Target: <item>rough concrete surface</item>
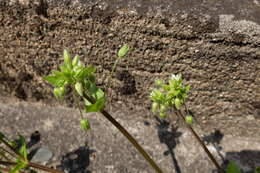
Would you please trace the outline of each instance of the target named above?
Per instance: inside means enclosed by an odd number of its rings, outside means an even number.
[[[224,132],[223,145],[227,143],[227,157],[236,155],[237,151],[244,150],[242,154],[258,157],[259,153],[250,150],[258,150],[254,143],[245,141],[259,141],[260,135],[260,23],[260,8],[258,0],[248,1],[216,1],[212,0],[206,1],[199,0],[189,1],[154,0],[126,1],[115,0],[111,1],[48,1],[40,0],[30,1],[24,0],[14,1],[0,0],[0,96],[14,98],[31,103],[36,101],[40,110],[40,104],[51,106],[58,105],[51,92],[52,87],[41,78],[50,73],[51,69],[56,69],[62,61],[61,55],[64,48],[68,49],[72,55],[78,54],[85,63],[95,65],[97,69],[98,85],[103,87],[107,82],[107,78],[116,57],[116,53],[122,44],[128,43],[130,47],[130,52],[118,65],[117,71],[112,83],[112,93],[109,97],[113,110],[132,112],[120,117],[123,123],[129,123],[128,118],[136,124],[140,119],[151,119],[149,95],[154,79],[159,78],[167,79],[171,74],[181,73],[187,82],[192,86],[188,101],[189,109],[198,119],[204,131],[220,130]],[[142,160],[137,163],[133,161],[128,168],[122,168],[121,172],[149,171]],[[107,165],[114,171],[120,172],[118,165],[111,166],[113,160],[120,160],[122,155],[111,152],[113,156]],[[191,161],[180,156],[177,160],[182,166],[182,172],[190,172],[188,166]],[[90,170],[105,169],[104,164],[105,160],[93,161]],[[70,147],[65,150],[55,145],[56,156],[60,156],[59,151],[72,151]],[[72,107],[73,103],[71,97],[67,96],[64,106]],[[133,149],[122,161],[129,162],[131,154],[138,158]],[[53,136],[48,132],[49,141],[54,140],[58,136],[61,141],[66,139],[59,135]],[[12,122],[12,116],[2,115],[1,121]],[[164,150],[162,144],[154,142],[152,149],[157,147],[159,151]],[[162,158],[159,152],[151,151],[160,163]],[[123,151],[128,149],[129,144],[122,141],[124,148],[114,147]],[[58,134],[67,134],[56,126],[54,131]],[[22,105],[27,103],[17,104],[17,112],[24,110]],[[4,109],[11,109],[10,104],[1,103]],[[157,133],[155,129],[142,126],[141,129],[148,128],[153,134]],[[229,140],[236,144],[231,152]],[[0,126],[3,128],[11,132],[12,128],[8,126]],[[99,138],[91,136],[90,139],[103,140],[102,134]],[[108,149],[100,146],[100,150],[105,154]],[[163,165],[168,172],[172,171],[169,165]],[[191,170],[201,171],[202,165]],[[36,118],[31,120],[33,124],[40,121]],[[53,108],[43,108],[43,113]],[[33,131],[23,129],[28,135]],[[163,160],[163,164],[171,163],[169,158],[168,162]],[[61,108],[66,115],[67,109]],[[116,106],[123,103],[125,107]],[[184,141],[188,139],[182,135]],[[146,140],[152,139],[148,135]],[[212,169],[205,165],[205,169]],[[34,112],[31,116],[39,114]],[[95,142],[92,147],[99,144]],[[172,156],[171,152],[166,158]],[[249,166],[255,165],[250,162]],[[115,112],[117,116],[122,115]],[[197,165],[202,164],[205,159]],[[49,145],[53,150],[54,146]],[[240,137],[245,143],[241,142]],[[83,140],[78,136],[79,140]]]
[[[151,173],[153,171],[123,136],[100,114],[86,114],[85,117],[91,121],[92,130],[85,133],[80,129],[79,122],[79,113],[75,110],[62,107],[48,107],[41,104],[36,104],[25,102],[17,102],[2,97],[0,104],[0,115],[1,125],[0,130],[12,136],[18,131],[29,139],[30,135],[35,131],[39,131],[41,138],[40,142],[34,146],[47,146],[54,153],[54,157],[47,163],[47,165],[66,170],[70,172],[91,172],[102,173],[106,172],[117,173],[127,172],[132,173]],[[121,104],[122,110],[114,110],[112,115],[129,131],[155,160],[165,172],[190,173],[205,173],[214,172],[214,167],[197,142],[185,128],[173,126],[165,122],[150,118],[143,118],[141,112],[134,118],[131,117],[131,111]],[[245,172],[252,172],[252,168],[260,165],[260,138],[253,138],[249,136],[236,136],[231,133],[223,131],[212,139],[219,143],[218,147],[222,147],[219,154],[214,146],[209,143],[208,147],[220,163],[224,164],[224,160],[235,160]],[[210,134],[214,129],[206,133],[201,128],[194,126],[199,133],[206,134]],[[210,140],[209,136],[205,138],[205,142]]]

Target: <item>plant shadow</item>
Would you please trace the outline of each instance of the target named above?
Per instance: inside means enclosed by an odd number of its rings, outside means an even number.
[[[82,146],[77,149],[62,156],[60,165],[57,166],[57,170],[58,169],[62,171],[65,171],[69,173],[76,173],[74,172],[81,173],[91,173],[91,171],[87,170],[88,165],[89,167],[90,161],[90,155],[96,151],[89,148],[89,147],[85,145],[86,146]]]
[[[157,121],[156,126],[157,131],[160,142],[165,144],[167,146],[168,150],[164,152],[164,154],[165,156],[170,155],[172,159],[174,167],[176,171],[176,173],[181,173],[181,170],[174,152],[174,148],[176,147],[179,142],[178,138],[182,135],[182,133],[178,131],[178,127],[173,127],[173,125],[170,125],[170,123],[157,117],[155,117],[156,121]]]
[[[226,152],[224,156],[221,151],[222,149],[220,145],[221,140],[223,139],[224,135],[220,130],[215,130],[214,132],[202,138],[205,143],[213,145],[216,150],[222,161],[221,167],[225,170],[226,170],[228,165],[231,162],[229,161],[234,161],[239,167],[241,169],[241,173],[255,173],[255,171],[254,169],[258,166],[260,166],[260,151],[254,150],[243,150],[239,152]],[[217,173],[217,170],[213,170],[212,173]]]

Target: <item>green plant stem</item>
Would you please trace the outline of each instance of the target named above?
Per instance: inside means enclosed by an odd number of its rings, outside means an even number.
[[[194,130],[191,125],[187,124],[185,120],[185,116],[183,115],[181,111],[177,110],[179,111],[176,112],[178,116],[180,116],[183,120],[187,127],[194,136],[196,139],[200,144],[204,150],[207,154],[210,159],[216,167],[219,173],[224,173],[224,171],[218,163],[214,157],[210,152],[202,140],[199,136]]]
[[[56,173],[64,173],[64,172],[50,168],[49,168],[45,166],[40,165],[36,163],[29,162],[27,166],[30,167],[42,170],[47,172]],[[3,165],[15,165],[18,163],[12,162],[0,161],[0,164]]]
[[[114,73],[116,69],[116,67],[118,63],[121,58],[117,58],[112,68],[112,70],[109,76],[108,83],[106,87],[107,89],[110,88],[110,84]]]
[[[10,161],[10,159],[4,154],[7,153],[11,156],[15,158],[15,155],[4,148],[2,146],[0,149],[4,152],[0,152],[0,155],[6,159],[8,161]]]
[[[83,114],[80,108],[79,99],[76,95],[76,92],[74,88],[73,90],[73,95],[74,99],[76,102],[78,109],[80,113],[81,119],[85,118],[83,116]]]
[[[103,110],[101,110],[100,113],[107,119],[123,134],[133,145],[146,160],[152,167],[157,173],[163,173],[163,172],[155,162],[148,154],[139,144],[129,133],[126,129],[111,116],[107,111]],[[90,97],[84,93],[84,95],[83,96],[88,100],[93,103],[95,102],[93,98]]]
[[[16,150],[6,141],[4,139],[0,139],[1,143],[2,141],[3,143],[4,144],[12,151],[18,156],[22,159],[24,160],[23,156]]]
[[[9,172],[11,170],[7,168],[0,167],[0,171],[3,170],[1,171]],[[24,173],[26,172],[20,171],[18,172],[20,173]]]

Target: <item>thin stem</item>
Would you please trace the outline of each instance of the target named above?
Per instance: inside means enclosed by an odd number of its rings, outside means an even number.
[[[13,157],[15,158],[15,155],[9,151],[2,147],[0,148],[2,151],[1,153],[0,151],[0,155],[6,159],[8,161],[10,161],[10,159],[4,154],[7,153]]]
[[[134,137],[130,135],[128,131],[118,122],[106,111],[105,110],[101,110],[102,115],[107,119],[123,134],[133,145],[146,160],[152,167],[157,173],[163,173],[163,172],[155,162],[148,154],[139,144],[134,138]],[[90,97],[84,93],[84,97],[90,101],[90,102],[94,103],[94,99]]]
[[[108,83],[106,87],[108,90],[110,87],[111,80],[116,69],[116,67],[120,59],[121,58],[117,58],[112,68],[112,70],[109,76]]]
[[[4,139],[0,139],[0,141],[1,141],[12,151],[18,156],[23,159],[23,156],[16,150],[6,141]]]
[[[200,144],[204,150],[207,154],[210,159],[216,167],[217,168],[219,173],[224,173],[224,171],[218,163],[214,157],[210,152],[202,140],[199,136],[194,130],[191,125],[190,125],[186,123],[184,115],[180,112],[182,111],[178,111],[176,112],[179,117],[180,115],[186,125],[190,131],[195,137],[196,139]]]
[[[58,173],[64,173],[64,172],[50,168],[49,168],[45,166],[40,165],[36,163],[29,162],[28,165],[28,167],[30,167],[42,170],[47,172]],[[3,165],[15,165],[18,163],[12,162],[0,161],[0,164]]]
[[[76,92],[74,88],[73,90],[73,95],[74,99],[76,102],[78,109],[80,113],[81,119],[85,118],[83,116],[83,114],[80,108],[79,99],[76,95]]]

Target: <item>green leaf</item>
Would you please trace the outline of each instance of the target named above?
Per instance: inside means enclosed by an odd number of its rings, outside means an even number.
[[[90,66],[86,68],[82,67],[81,70],[80,69],[77,73],[76,71],[75,78],[81,80],[92,75],[94,74],[92,73],[94,73],[96,69],[92,66]]]
[[[185,117],[185,120],[187,124],[191,125],[193,122],[193,117],[189,115]]]
[[[89,106],[93,104],[88,100],[85,98],[83,98],[85,106]]]
[[[13,169],[8,172],[9,173],[19,173],[19,171],[27,166],[27,164],[23,162],[21,162],[17,164]]]
[[[80,96],[83,96],[83,86],[81,82],[77,82],[75,85],[75,89]]]
[[[88,89],[92,97],[96,100],[98,100],[105,97],[105,95],[101,88],[96,87],[96,85],[92,83],[90,83],[90,87]]]
[[[100,98],[102,99],[97,100],[95,103],[88,106],[86,106],[86,112],[99,112],[103,109],[105,102],[105,98]]]
[[[155,89],[151,92],[150,97],[154,102],[160,102],[164,99],[164,95],[160,90],[156,89]]]
[[[260,166],[258,167],[256,167],[255,172],[256,173],[260,173]]]
[[[23,159],[27,160],[27,156],[26,143],[25,138],[23,136],[19,135],[20,139],[19,137],[19,142],[20,142],[22,146],[20,147],[19,152],[23,157]]]
[[[239,168],[237,164],[233,161],[231,161],[228,165],[226,173],[241,173]]]
[[[65,81],[65,80],[59,77],[50,75],[49,76],[45,76],[44,79],[45,80],[49,82],[51,84],[56,87],[60,87],[64,85]]]
[[[129,47],[126,43],[124,46],[122,46],[118,52],[118,56],[119,58],[125,56],[127,53],[129,49]]]
[[[174,101],[174,102],[176,109],[178,109],[179,110],[181,106],[181,100],[178,98],[177,97]]]
[[[89,130],[90,130],[90,125],[88,120],[86,119],[81,119],[80,124],[82,129],[86,131]]]

